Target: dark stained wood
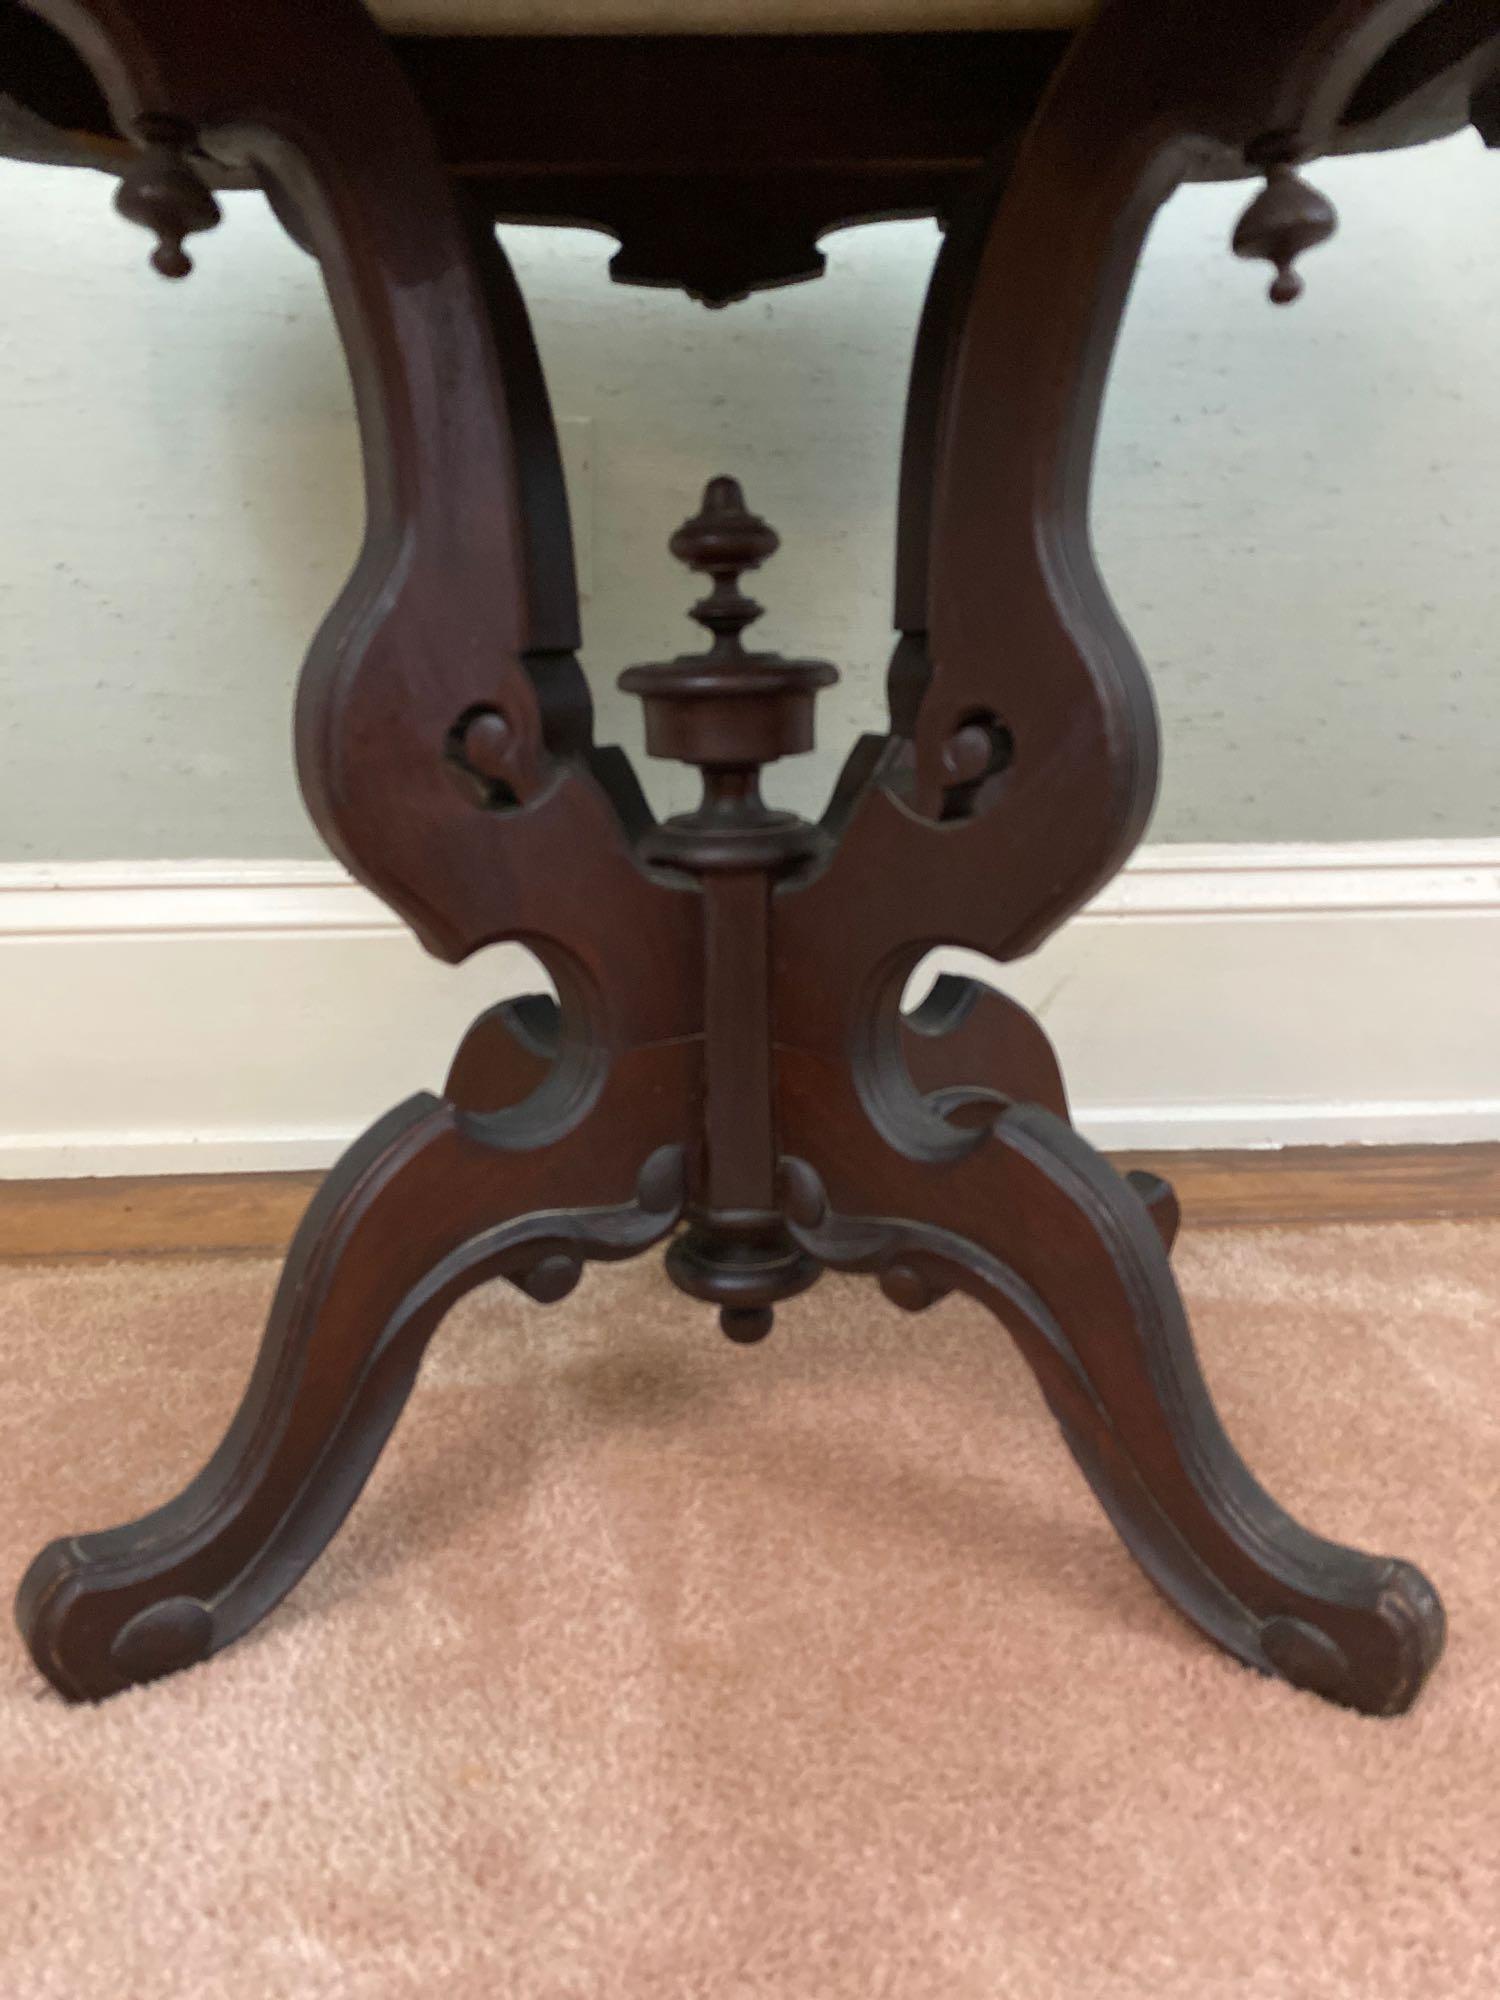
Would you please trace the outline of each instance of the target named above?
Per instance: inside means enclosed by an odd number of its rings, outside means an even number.
[[[116,209],[127,219],[151,231],[159,241],[150,261],[158,274],[175,280],[190,275],[193,264],[183,246],[187,236],[216,227],[222,218],[220,208],[193,167],[189,154],[191,134],[165,120],[142,125],[143,150],[123,175],[116,196]]]
[[[1018,1003],[970,978],[941,974],[920,1004],[900,1017],[900,1046],[904,1069],[916,1090],[930,1101],[936,1100],[944,1118],[962,1120],[968,1103],[992,1114],[1000,1087],[1013,1097],[1043,1105],[1065,1121],[1069,1116],[1065,1088],[1055,1051],[1040,1022]],[[988,1080],[995,1080],[987,1094],[981,1090]]]
[[[491,1008],[473,1024],[456,1054],[444,1084],[444,1097],[466,1110],[485,1113],[512,1108],[535,1092],[553,1071],[560,1055],[563,1029],[561,1011],[551,995],[527,995]]]
[[[311,652],[299,694],[298,758],[307,801],[331,846],[443,956],[458,958],[498,936],[527,937],[550,968],[562,1005],[558,1057],[539,1087],[508,1108],[473,1115],[452,1103],[420,1102],[355,1147],[305,1222],[244,1410],[204,1476],[159,1516],[101,1539],[71,1538],[41,1556],[22,1589],[19,1614],[42,1669],[69,1695],[101,1694],[226,1643],[272,1604],[332,1533],[394,1418],[435,1312],[465,1284],[497,1269],[552,1296],[567,1258],[637,1245],[668,1228],[683,1199],[649,1163],[683,1155],[701,1092],[700,909],[688,883],[650,872],[632,852],[641,816],[615,761],[594,759],[573,651],[577,623],[551,427],[518,293],[443,172],[395,60],[357,0],[275,0],[227,15],[168,0],[47,0],[46,15],[72,36],[107,92],[119,128],[155,145],[167,116],[193,153],[249,167],[276,186],[317,250],[349,358],[367,457],[368,531],[358,566]],[[556,870],[563,854],[587,856],[587,867]]]
[[[1450,0],[1421,14],[1372,66],[1351,96],[1345,115],[1354,124],[1379,119],[1393,107],[1432,97],[1436,86],[1446,103],[1448,90],[1461,91],[1472,78],[1493,63],[1496,20],[1493,0]]]
[[[1070,38],[1062,32],[1000,34],[696,36],[391,37],[391,52],[427,114],[443,160],[489,217],[590,225],[619,239],[611,273],[622,282],[680,286],[709,304],[723,305],[754,289],[817,277],[826,263],[818,239],[841,223],[944,212],[1005,136],[1029,119]],[[23,104],[0,116],[0,147],[26,157],[85,161],[119,169],[127,160],[96,84],[72,51],[10,0],[0,0],[0,74],[15,76]],[[247,164],[219,157],[206,164],[214,186],[254,184]]]
[[[1017,1339],[1070,1448],[1117,1530],[1152,1581],[1211,1638],[1245,1663],[1372,1714],[1396,1714],[1411,1705],[1442,1649],[1442,1609],[1427,1579],[1411,1565],[1325,1542],[1294,1523],[1254,1481],[1217,1419],[1196,1359],[1163,1241],[1170,1234],[1143,1199],[1061,1121],[1035,1105],[1005,1110],[967,1154],[936,1171],[918,1160],[883,1161],[884,1197],[873,1213],[842,1214],[830,1204],[818,1223],[792,1225],[806,1249],[830,1267],[884,1275],[887,1295],[914,1309],[955,1288],[988,1305]],[[823,1135],[822,1149],[846,1184],[860,1182],[859,1132]]]
[[[1489,63],[1480,70],[1470,104],[1470,110],[1474,125],[1486,145],[1493,148],[1500,147],[1500,54],[1492,54]]]
[[[838,226],[887,217],[958,212],[998,155],[1027,126],[1071,43],[1066,31],[1007,31],[856,35],[391,36],[389,47],[429,121],[441,158],[489,217],[594,226],[619,240],[611,271],[622,282],[677,286],[719,306],[756,289],[816,277],[825,266],[819,239]],[[121,169],[129,159],[95,79],[73,49],[14,0],[0,0],[0,69],[14,100],[0,105],[0,152]],[[1332,151],[1360,150],[1436,137],[1465,123],[1474,39],[1490,0],[1448,0],[1398,44],[1376,88],[1352,104],[1327,135]],[[1193,178],[1245,172],[1236,153],[1208,145],[1188,166]],[[248,164],[218,157],[204,164],[214,187],[254,185]],[[278,211],[301,241],[293,207],[273,189]]]
[[[748,509],[737,481],[722,475],[708,482],[699,511],[678,529],[668,545],[680,562],[712,579],[712,589],[690,612],[712,639],[707,652],[629,668],[619,683],[644,701],[648,752],[686,762],[702,772],[701,804],[669,821],[643,844],[651,858],[698,881],[703,904],[704,1084],[701,1157],[689,1211],[689,1226],[666,1253],[668,1274],[689,1294],[719,1307],[722,1331],[745,1344],[771,1332],[774,1304],[807,1288],[821,1269],[790,1238],[778,1208],[770,949],[772,886],[820,851],[820,835],[798,816],[770,809],[759,790],[764,765],[812,747],[815,696],[837,678],[831,664],[747,650],[742,636],[762,610],[739,586],[745,572],[764,563],[780,545],[774,529]]]
[[[1357,79],[1422,10],[1310,1],[1237,11],[1230,61],[1222,15],[1196,6],[1121,2],[1078,38],[1018,151],[993,184],[988,222],[942,281],[962,318],[955,337],[941,309],[920,383],[934,437],[909,436],[900,621],[908,647],[923,632],[925,659],[893,675],[892,741],[843,789],[834,850],[813,874],[780,885],[775,929],[780,1139],[795,1167],[793,1234],[823,1262],[885,1274],[892,1296],[917,1305],[958,1285],[991,1304],[1017,1335],[1083,1467],[1134,1554],[1184,1612],[1241,1659],[1374,1713],[1409,1706],[1442,1646],[1442,1612],[1419,1572],[1318,1541],[1288,1520],[1253,1481],[1222,1432],[1203,1384],[1166,1257],[1178,1212],[1172,1188],[1145,1175],[1123,1181],[1052,1113],[1022,1100],[1004,1072],[986,1074],[990,1115],[954,1117],[911,1077],[899,1001],[910,972],[939,937],[1002,960],[1029,951],[1119,867],[1142,830],[1154,796],[1157,728],[1145,676],[1096,569],[1089,537],[1089,482],[1100,401],[1128,288],[1150,220],[1205,137],[1253,163],[1281,167],[1322,151]],[[975,727],[997,747],[990,769],[954,791],[955,755]],[[1262,242],[1282,264],[1310,238],[1302,211],[1273,218]],[[930,453],[932,499],[924,507],[917,470]]]
[[[991,213],[1013,163],[1013,144],[994,155],[983,179],[967,191],[949,219],[928,286],[914,348],[905,412],[899,490],[893,621],[899,636],[888,674],[887,689],[891,732],[909,739],[931,677],[928,636],[933,497],[937,455],[945,417],[944,400],[951,377],[955,349],[968,314]]]
[[[1237,255],[1271,262],[1276,273],[1267,293],[1273,304],[1293,304],[1304,290],[1304,280],[1295,266],[1306,252],[1326,242],[1336,231],[1337,217],[1332,205],[1284,162],[1270,164],[1265,188],[1243,215],[1235,231],[1231,246]]]
[[[1320,221],[1287,178],[1293,165],[1346,143],[1350,95],[1425,14],[1425,0],[1244,0],[1231,21],[1195,0],[1108,0],[1091,28],[1044,53],[1035,37],[753,39],[676,42],[395,48],[355,0],[267,0],[228,10],[189,0],[31,0],[82,57],[135,155],[124,206],[158,235],[158,267],[180,273],[183,235],[210,217],[203,186],[252,178],[321,266],[353,377],[367,463],[368,529],[359,564],[311,650],[298,695],[298,770],[328,844],[445,959],[515,937],[545,963],[558,995],[490,1011],[465,1038],[443,1098],[416,1098],[377,1124],[336,1169],[300,1227],[252,1383],[222,1446],[187,1491],[141,1522],[52,1544],[22,1582],[17,1614],[38,1666],[68,1698],[95,1698],[197,1661],[251,1628],[314,1561],[355,1497],[398,1415],[433,1327],[466,1287],[498,1274],[543,1302],[565,1294],[586,1258],[625,1256],[670,1236],[665,1268],[742,1342],[770,1332],[774,1304],[833,1268],[869,1271],[910,1311],[955,1288],[981,1298],[1016,1335],[1083,1470],[1142,1568],[1212,1639],[1259,1669],[1380,1715],[1408,1706],[1442,1648],[1442,1609],[1418,1570],[1321,1541],[1285,1517],[1240,1463],[1208,1400],[1168,1261],[1180,1198],[1147,1166],[1120,1175],[1069,1127],[1058,1064],[1039,1025],[1009,1001],[948,981],[907,1018],[903,986],[933,944],[964,944],[1003,961],[1035,946],[1125,860],[1154,796],[1156,729],[1146,678],[1093,565],[1088,476],[1103,385],[1139,248],[1157,205],[1192,172],[1265,172],[1276,190],[1245,239],[1286,271]],[[905,457],[891,733],[857,745],[821,825],[769,809],[758,790],[764,764],[808,747],[828,664],[748,651],[741,636],[757,610],[738,585],[776,540],[723,476],[673,544],[714,586],[696,610],[709,650],[628,670],[653,749],[702,771],[702,804],[658,828],[621,753],[593,746],[561,473],[539,360],[491,216],[576,195],[582,220],[624,220],[620,272],[719,297],[816,269],[816,230],[845,215],[946,207],[954,221],[919,344]],[[33,112],[59,76],[40,61]]]
[[[1172,1251],[1181,1227],[1182,1209],[1178,1191],[1173,1182],[1155,1172],[1138,1168],[1126,1171],[1122,1177],[1139,1199],[1149,1215],[1168,1254]]]
[[[649,1154],[620,1202],[620,1145],[586,1124],[526,1149],[505,1150],[468,1130],[452,1105],[418,1096],[373,1127],[330,1176],[298,1231],[247,1396],[217,1452],[183,1494],[137,1522],[99,1534],[66,1537],[40,1552],[21,1583],[16,1610],[38,1665],[61,1694],[92,1700],[201,1660],[242,1634],[284,1596],[332,1536],[359,1492],[406,1400],[428,1339],[450,1306],[470,1288],[501,1275],[544,1301],[564,1295],[584,1258],[627,1257],[668,1233],[681,1210],[681,1148],[668,1144]],[[551,1208],[547,1191],[556,1173],[583,1197],[565,1216]]]

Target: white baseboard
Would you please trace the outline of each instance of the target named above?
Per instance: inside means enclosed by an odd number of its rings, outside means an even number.
[[[1151,848],[1035,958],[1002,970],[958,951],[936,955],[941,966],[984,973],[1041,1013],[1062,1052],[1080,1125],[1104,1145],[1135,1148],[1500,1139],[1500,1058],[1493,995],[1500,959],[1500,839],[1469,841]],[[458,970],[431,962],[382,906],[331,865],[224,861],[0,867],[0,1177],[320,1168],[367,1122],[414,1089],[437,1085],[464,1026],[487,1005],[538,984],[536,963],[519,947],[497,946]]]

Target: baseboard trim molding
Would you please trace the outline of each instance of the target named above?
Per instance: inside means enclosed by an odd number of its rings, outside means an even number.
[[[1146,848],[1088,909],[1033,958],[1004,969],[960,951],[935,954],[933,964],[986,976],[1038,1011],[1061,1049],[1080,1127],[1114,1150],[1248,1149],[1295,1145],[1475,1144],[1500,1139],[1500,1050],[1491,995],[1500,954],[1500,839],[1463,841]],[[497,946],[457,969],[430,961],[384,907],[332,864],[197,861],[0,867],[0,1179],[269,1173],[324,1169],[358,1130],[415,1089],[436,1087],[465,1025],[486,1006],[538,984],[536,961],[516,946]]]
[[[1281,1101],[1210,1104],[1156,1103],[1084,1107],[1077,1119],[1094,1143],[1108,1151],[1152,1147],[1232,1153],[1289,1148],[1327,1149],[1353,1145],[1377,1151],[1399,1146],[1427,1147],[1481,1145],[1500,1133],[1500,1099],[1440,1100],[1395,1099],[1382,1101],[1331,1098],[1320,1103]]]

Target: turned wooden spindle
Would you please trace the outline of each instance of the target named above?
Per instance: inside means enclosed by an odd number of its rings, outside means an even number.
[[[646,743],[649,754],[695,765],[703,775],[704,797],[694,812],[671,819],[649,838],[650,857],[697,871],[781,866],[805,857],[817,848],[818,832],[797,815],[773,811],[760,796],[759,775],[764,764],[812,749],[814,700],[838,675],[829,663],[746,650],[741,634],[763,611],[739,586],[742,574],[763,564],[781,544],[773,528],[747,508],[738,481],[722,475],[708,482],[699,512],[674,532],[668,547],[688,568],[712,577],[712,591],[691,608],[691,617],[713,635],[707,652],[631,667],[619,678],[621,688],[642,698],[646,714]]]
[[[790,1239],[778,1202],[770,1009],[771,887],[820,851],[822,834],[799,815],[772,809],[760,794],[760,772],[765,763],[812,748],[815,696],[838,677],[829,663],[746,650],[741,636],[762,610],[739,586],[743,574],[762,565],[780,546],[775,530],[748,509],[737,481],[723,475],[708,481],[699,512],[675,531],[668,546],[679,561],[712,579],[712,589],[690,613],[713,637],[707,652],[629,668],[619,684],[644,700],[648,752],[696,765],[703,777],[699,806],[652,831],[642,849],[648,858],[697,876],[705,898],[706,1091],[701,1176],[690,1203],[688,1228],[667,1254],[667,1270],[680,1288],[719,1307],[722,1331],[741,1344],[763,1339],[773,1326],[773,1305],[810,1285],[820,1267]]]

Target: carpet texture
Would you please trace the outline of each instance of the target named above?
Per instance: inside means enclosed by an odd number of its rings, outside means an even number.
[[[0,1996],[13,2000],[873,2000],[1496,2000],[1500,1981],[1500,1223],[1199,1234],[1177,1258],[1228,1427],[1275,1494],[1317,1529],[1421,1561],[1447,1596],[1451,1650],[1412,1717],[1374,1723],[1255,1677],[1215,1653],[1165,1607],[1120,1551],[1063,1450],[1007,1338],[964,1300],[908,1320],[866,1283],[832,1279],[785,1310],[765,1347],[736,1351],[648,1262],[590,1274],[570,1302],[544,1310],[499,1287],[465,1304],[442,1332],[391,1449],[328,1557],[266,1627],[204,1668],[92,1710],[64,1708],[0,1632]],[[9,1582],[52,1534],[114,1524],[177,1489],[215,1440],[247,1370],[275,1273],[263,1262],[170,1260],[1,1270],[0,1572]]]

